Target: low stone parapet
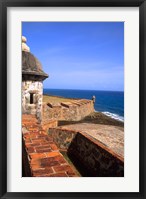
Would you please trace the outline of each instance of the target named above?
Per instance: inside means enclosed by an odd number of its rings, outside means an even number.
[[[58,121],[53,119],[49,119],[51,120],[45,120],[41,123],[42,127],[43,130],[47,133],[49,129],[50,128],[54,128],[58,126]]]
[[[94,108],[93,101],[91,100],[81,99],[79,100],[74,100],[66,102],[62,102],[58,104],[48,103],[43,103],[42,117],[42,121],[48,119],[55,119],[61,121],[78,121],[82,119],[93,112],[94,112]]]
[[[84,171],[84,176],[113,177],[123,177],[124,175],[124,159],[122,153],[123,153],[123,149],[122,142],[118,143],[118,140],[122,134],[122,132],[121,131],[121,135],[117,136],[117,139],[114,139],[113,134],[109,135],[108,131],[112,132],[111,131],[112,127],[111,126],[109,130],[108,127],[109,126],[99,125],[100,132],[101,131],[103,131],[102,138],[100,134],[99,133],[98,138],[93,137],[90,133],[90,128],[86,131],[82,130],[82,127],[79,131],[79,123],[77,129],[75,129],[75,123],[72,127],[72,125],[62,126],[64,127],[53,128],[49,129],[49,134],[60,150],[66,150],[67,153],[69,157],[74,163],[77,167],[83,171]],[[92,132],[96,131],[96,128],[98,128],[98,124],[94,130],[91,124],[91,130]],[[114,146],[114,142],[116,146],[117,144],[117,150]],[[116,131],[116,130],[113,126],[113,130]]]

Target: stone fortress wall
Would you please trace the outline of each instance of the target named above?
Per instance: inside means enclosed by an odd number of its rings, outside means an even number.
[[[91,131],[96,131],[90,127],[88,134],[86,130],[82,133],[81,128],[75,131],[68,127],[70,129],[62,129],[63,127],[58,127],[58,121],[80,121],[94,111],[94,104],[93,100],[81,99],[76,99],[58,103],[42,103],[43,95],[43,82],[48,76],[42,69],[41,65],[32,53],[30,53],[30,49],[26,44],[26,38],[22,38],[22,110],[23,115],[22,120],[22,136],[23,140],[22,151],[23,163],[25,176],[60,177],[74,177],[78,175],[65,159],[61,153],[64,150],[73,162],[78,162],[81,166],[82,169],[86,171],[86,175],[82,176],[124,176],[124,158],[118,155],[107,146],[108,143],[104,141],[103,143],[99,140],[90,135]],[[106,133],[107,129],[102,128],[98,134]],[[109,138],[106,135],[106,140]],[[122,142],[122,147],[124,146]]]
[[[123,156],[116,153],[106,145],[102,142],[101,142],[97,139],[94,138],[85,132],[82,132],[82,130],[76,131],[78,130],[73,130],[67,125],[62,128],[63,127],[54,128],[50,128],[49,131],[48,135],[53,138],[54,143],[56,144],[60,151],[64,151],[68,156],[70,159],[83,174],[83,176],[106,177],[123,177],[124,175],[124,160]],[[107,140],[109,138],[105,136]]]
[[[94,112],[94,105],[92,100],[82,99],[78,99],[80,100],[74,100],[67,102],[62,102],[57,104],[49,103],[43,103],[42,114],[42,123],[46,123],[51,119],[53,119],[59,121],[79,121],[85,117],[86,116],[93,112]]]

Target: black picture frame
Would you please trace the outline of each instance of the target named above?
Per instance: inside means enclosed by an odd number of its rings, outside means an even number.
[[[1,93],[0,100],[0,176],[0,197],[3,198],[54,198],[94,198],[121,198],[119,199],[126,198],[124,199],[133,198],[142,199],[146,198],[146,191],[145,187],[146,175],[145,169],[146,163],[146,147],[145,143],[146,139],[146,121],[145,123],[146,115],[146,108],[145,104],[146,100],[146,57],[145,59],[146,53],[146,0],[1,0],[0,5],[0,95]],[[139,142],[140,150],[140,155],[139,153],[140,161],[140,169],[139,173],[140,179],[140,191],[135,193],[134,192],[124,193],[94,193],[66,193],[68,192],[62,193],[21,193],[7,192],[7,124],[7,99],[7,80],[7,74],[8,70],[7,65],[7,7],[46,7],[48,6],[59,7],[121,7],[139,7],[139,11],[140,21],[139,20],[140,28],[140,39],[139,37],[140,53],[139,51],[140,58],[139,69],[140,73],[139,80],[140,78],[139,86],[140,96],[139,100],[140,100],[139,106],[140,114],[139,122],[140,122],[139,136],[140,144]]]

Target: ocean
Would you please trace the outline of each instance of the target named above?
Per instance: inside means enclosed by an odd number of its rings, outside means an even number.
[[[95,106],[94,104],[95,111],[104,113],[106,115],[117,120],[124,121],[124,92],[118,91],[104,91],[86,90],[77,90],[59,89],[44,89],[43,92],[44,94],[49,95],[59,96],[69,98],[79,98],[88,99],[92,99],[93,94],[94,95],[96,99],[95,102]]]

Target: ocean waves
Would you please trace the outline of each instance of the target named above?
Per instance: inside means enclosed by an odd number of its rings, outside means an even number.
[[[124,92],[114,91],[101,91],[83,90],[76,90],[58,89],[44,89],[44,94],[59,96],[65,97],[67,98],[71,98],[88,99],[92,100],[93,94],[96,98],[94,106],[96,112],[101,112],[109,117],[114,118],[112,119],[118,120],[124,122]]]
[[[101,113],[105,114],[107,116],[119,121],[124,122],[124,117],[122,116],[117,115],[119,114],[111,113],[106,111]]]

